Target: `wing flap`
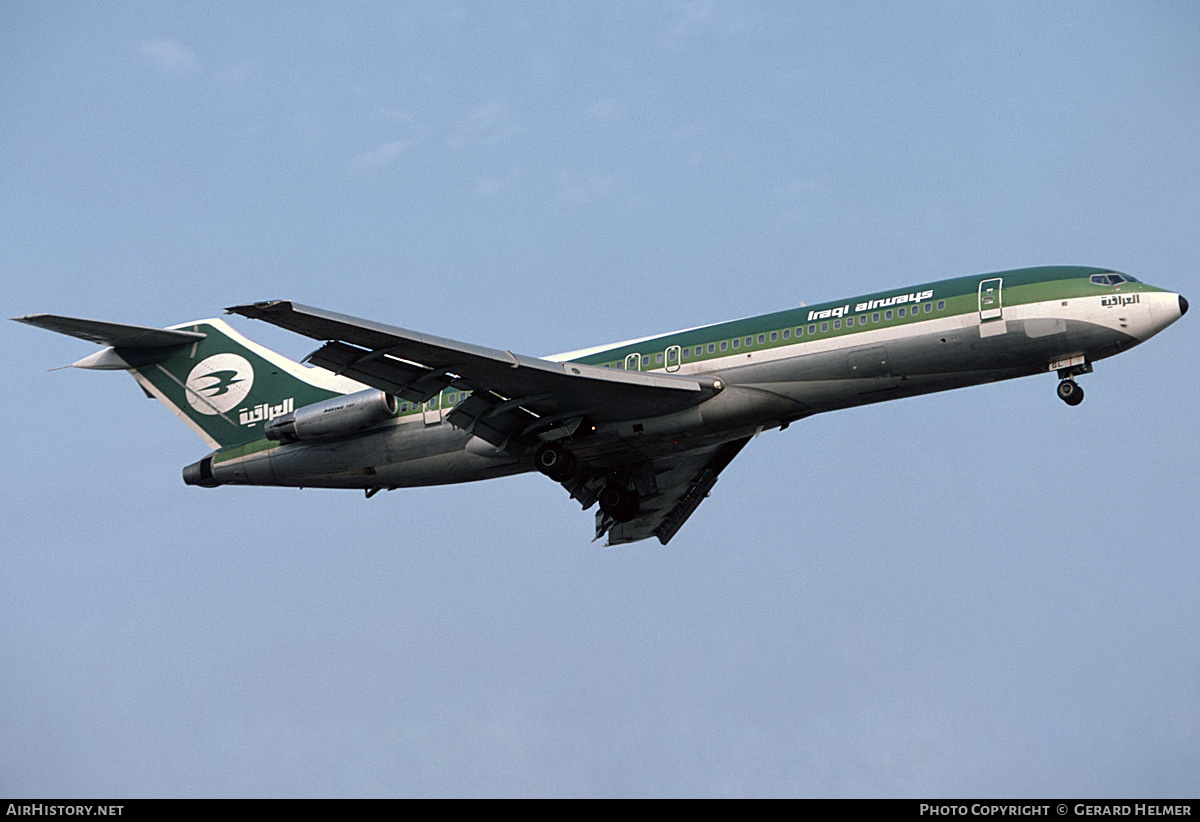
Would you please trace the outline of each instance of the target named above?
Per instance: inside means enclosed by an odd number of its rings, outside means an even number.
[[[612,546],[656,537],[663,546],[668,543],[709,494],[720,474],[749,441],[747,437],[666,462],[652,463],[659,485],[659,493],[644,498],[639,514],[630,521],[618,523],[601,511],[596,512],[596,540],[607,534],[607,545]]]
[[[338,341],[327,343],[305,359],[313,364],[379,389],[387,391],[413,402],[424,402],[452,384],[455,379],[443,368],[429,368],[400,359],[387,353],[387,349],[367,350]]]

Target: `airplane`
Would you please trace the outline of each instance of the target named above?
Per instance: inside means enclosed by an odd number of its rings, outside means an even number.
[[[282,300],[232,306],[226,312],[270,323],[322,342],[302,365],[245,338],[220,318],[152,328],[41,313],[12,319],[107,346],[73,364],[74,368],[129,371],[149,397],[158,399],[205,441],[213,452],[183,469],[184,482],[194,486],[257,485],[361,489],[368,499],[381,490],[482,480],[536,470],[559,483],[586,510],[596,504],[595,537],[612,546],[655,537],[665,546],[710,493],[719,475],[752,438],[818,413],[1046,372],[1058,375],[1057,396],[1073,407],[1084,399],[1076,377],[1092,372],[1094,362],[1131,349],[1181,318],[1189,309],[1185,297],[1102,267],[1056,266],[1013,270],[937,281],[540,358],[446,339]]]

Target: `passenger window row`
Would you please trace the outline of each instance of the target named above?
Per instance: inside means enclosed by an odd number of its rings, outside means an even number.
[[[843,329],[843,319],[836,319],[742,337],[681,348],[677,360],[672,360],[672,364],[681,361],[700,359],[706,356],[732,350],[738,350],[795,339],[839,330]],[[845,317],[845,328],[853,328],[903,318],[914,318],[922,314],[931,314],[935,309],[934,302],[926,302],[921,304]],[[606,368],[626,368],[625,359],[603,363]],[[651,355],[641,355],[641,367],[646,368],[651,365]],[[665,359],[662,352],[653,357],[655,364],[662,365]],[[946,300],[937,300],[936,311],[945,311]]]

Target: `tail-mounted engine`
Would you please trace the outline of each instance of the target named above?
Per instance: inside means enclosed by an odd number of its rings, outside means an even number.
[[[282,442],[334,438],[348,435],[377,424],[395,415],[397,411],[397,400],[395,395],[374,389],[363,391],[314,403],[270,420],[266,425],[264,435],[269,439]]]

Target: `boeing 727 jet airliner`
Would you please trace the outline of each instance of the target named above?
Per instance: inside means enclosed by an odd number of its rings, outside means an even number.
[[[323,342],[303,366],[248,340],[217,318],[161,329],[42,314],[15,319],[108,346],[74,364],[75,368],[128,370],[149,395],[162,401],[214,450],[182,471],[185,483],[202,486],[265,485],[364,489],[368,498],[381,490],[478,480],[537,470],[560,484],[586,509],[596,504],[595,533],[613,545],[654,537],[666,545],[712,489],[720,473],[753,436],[821,412],[1045,372],[1058,375],[1058,397],[1073,406],[1084,398],[1075,378],[1092,371],[1094,362],[1127,350],[1172,324],[1189,310],[1186,298],[1104,268],[1041,267],[951,279],[541,358],[462,343],[281,300],[234,306],[227,312],[262,320]]]

